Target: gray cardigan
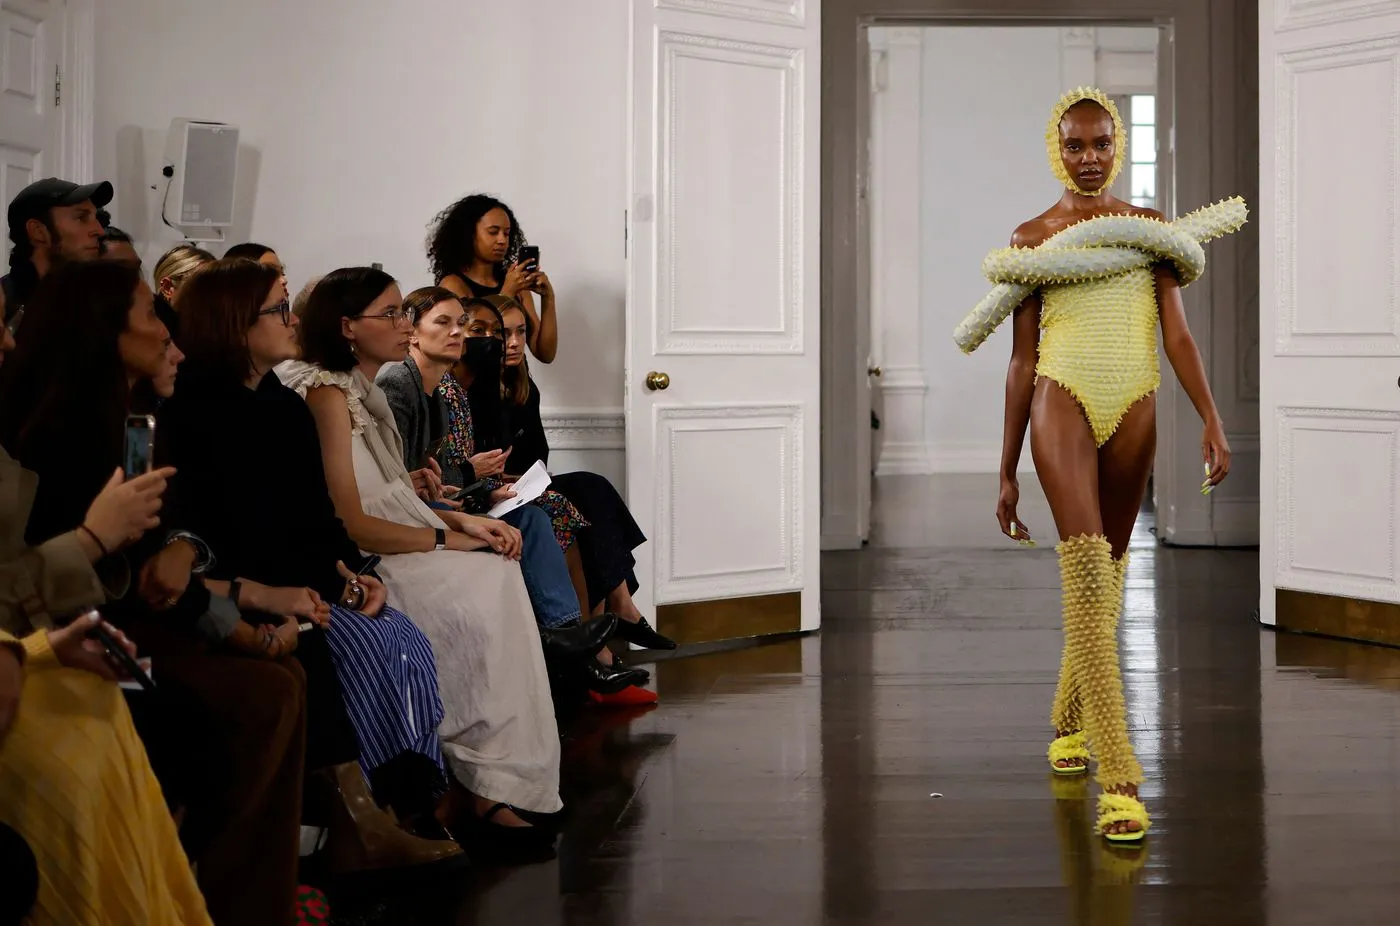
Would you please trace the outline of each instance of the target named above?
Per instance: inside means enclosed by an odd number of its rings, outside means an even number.
[[[405,467],[410,471],[423,468],[448,429],[447,411],[435,394],[431,396],[425,393],[422,375],[410,355],[404,361],[382,366],[376,377],[376,383],[385,394],[393,412],[402,441]],[[439,454],[438,461],[443,471],[442,477],[445,484],[462,487],[476,481],[475,475],[458,466],[444,464]]]

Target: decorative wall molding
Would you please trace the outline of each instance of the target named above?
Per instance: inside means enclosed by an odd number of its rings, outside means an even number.
[[[799,590],[804,585],[804,564],[801,554],[804,525],[805,470],[803,434],[809,423],[804,406],[793,404],[750,404],[742,405],[698,405],[656,408],[656,440],[661,451],[655,488],[656,537],[654,585],[656,599],[669,603]],[[779,531],[779,549],[772,551],[776,561],[714,571],[680,573],[675,562],[675,550],[687,540],[672,533],[682,528],[674,514],[677,500],[675,484],[666,476],[675,470],[678,434],[711,432],[717,435],[738,430],[775,432],[779,438],[777,466],[771,473],[776,483],[763,490],[775,492],[778,509],[783,515]],[[749,483],[765,475],[751,460],[744,476]]]
[[[1364,18],[1400,12],[1400,0],[1275,0],[1276,9],[1275,30],[1281,32],[1311,26],[1335,24]]]
[[[581,409],[556,408],[542,410],[541,415],[547,436],[552,450],[592,450],[625,451],[626,447],[625,415],[623,409]]]
[[[1278,135],[1276,150],[1275,197],[1277,208],[1275,255],[1275,288],[1278,322],[1275,338],[1276,354],[1299,356],[1393,356],[1400,352],[1400,266],[1398,234],[1400,174],[1400,35],[1325,45],[1278,54],[1275,65]],[[1381,198],[1387,209],[1391,243],[1386,249],[1391,306],[1388,331],[1320,333],[1297,331],[1299,269],[1303,265],[1297,250],[1297,160],[1301,135],[1298,107],[1298,84],[1300,75],[1380,63],[1391,66],[1391,105],[1385,113],[1370,113],[1371,120],[1386,119],[1390,162],[1385,188],[1369,191],[1372,198]]]
[[[806,23],[806,0],[656,0],[656,8],[715,15],[773,24],[801,27]]]
[[[1395,580],[1394,570],[1397,527],[1395,502],[1400,499],[1400,485],[1397,481],[1397,470],[1400,466],[1400,412],[1362,409],[1278,406],[1275,417],[1277,452],[1275,479],[1276,505],[1279,512],[1275,525],[1275,546],[1276,552],[1274,583],[1275,587],[1381,601],[1400,602],[1400,587]],[[1390,438],[1390,499],[1375,499],[1377,517],[1388,514],[1388,522],[1378,521],[1368,526],[1367,545],[1384,545],[1391,570],[1389,578],[1294,567],[1294,555],[1296,539],[1294,506],[1297,499],[1293,482],[1294,458],[1294,434],[1302,424],[1310,430],[1376,434]]]
[[[802,48],[729,40],[694,33],[662,30],[656,38],[660,60],[659,87],[662,147],[658,154],[659,202],[663,213],[657,216],[656,259],[657,304],[653,336],[656,355],[711,354],[798,354],[804,350],[804,191],[805,128],[804,123],[806,64]],[[774,73],[783,119],[773,129],[780,133],[782,189],[778,206],[779,321],[776,326],[735,329],[694,327],[679,317],[679,260],[677,159],[680,155],[681,85],[679,62],[688,59],[767,69]]]

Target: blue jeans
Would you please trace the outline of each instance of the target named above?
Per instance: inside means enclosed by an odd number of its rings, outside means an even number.
[[[541,627],[556,628],[581,619],[579,600],[571,579],[565,557],[556,540],[549,516],[536,505],[524,505],[506,514],[502,520],[518,529],[522,535],[521,569],[537,622]]]

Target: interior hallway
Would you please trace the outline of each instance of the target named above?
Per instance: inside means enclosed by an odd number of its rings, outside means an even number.
[[[565,751],[575,813],[556,862],[496,874],[479,871],[436,911],[381,908],[379,922],[673,926],[725,924],[997,924],[1192,924],[1390,924],[1400,900],[1400,652],[1262,631],[1253,622],[1258,560],[1253,552],[1157,548],[1144,520],[1134,547],[1123,631],[1130,724],[1150,781],[1142,790],[1156,821],[1140,871],[1092,835],[1092,804],[1075,785],[1052,782],[1044,756],[1059,647],[1057,569],[1051,543],[1027,550],[994,539],[994,477],[901,477],[882,480],[876,495],[878,532],[866,551],[826,555],[822,635],[656,665],[661,704],[647,714],[574,728]],[[1045,540],[1049,514],[1029,503],[1021,514]]]

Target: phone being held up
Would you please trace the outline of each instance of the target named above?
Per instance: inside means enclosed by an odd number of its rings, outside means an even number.
[[[123,465],[125,477],[130,479],[149,473],[152,467],[156,423],[153,415],[129,415],[126,420]]]

